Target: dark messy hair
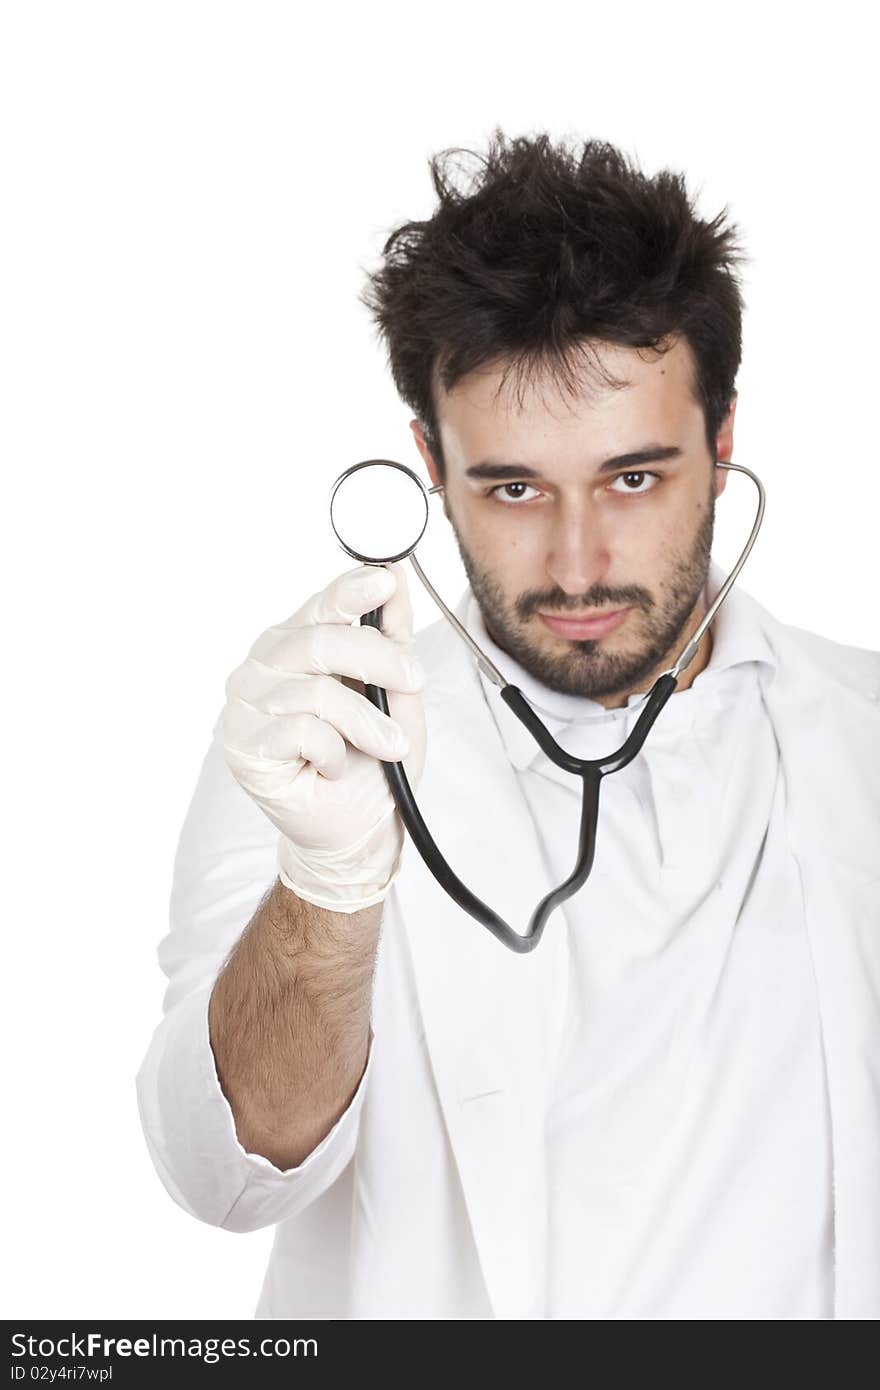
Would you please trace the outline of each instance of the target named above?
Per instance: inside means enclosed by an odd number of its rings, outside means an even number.
[[[433,155],[428,164],[439,203],[429,220],[404,222],[383,244],[383,262],[360,295],[383,336],[396,389],[418,419],[438,468],[443,469],[433,389],[436,380],[447,391],[471,371],[496,361],[506,363],[501,388],[513,370],[518,392],[534,373],[549,368],[557,385],[573,394],[579,368],[589,364],[608,386],[623,385],[601,369],[592,344],[599,341],[663,351],[681,336],[688,342],[695,362],[694,393],[704,412],[707,443],[714,460],[716,435],[733,398],[742,349],[742,299],[736,269],[745,256],[725,209],[708,222],[697,217],[682,174],[664,170],[649,178],[612,144],[588,139],[577,148],[544,135],[509,139],[497,128],[490,138],[486,154],[455,148]],[[467,172],[468,161],[477,163],[462,188],[455,175]]]

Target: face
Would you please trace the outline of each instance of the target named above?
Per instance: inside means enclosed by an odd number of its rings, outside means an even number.
[[[535,379],[516,397],[512,380],[499,392],[504,364],[474,372],[437,400],[437,421],[445,465],[444,499],[468,577],[492,638],[533,676],[554,690],[586,696],[612,707],[643,690],[675,659],[699,623],[711,548],[715,498],[723,488],[727,473],[715,467],[706,441],[704,416],[693,390],[693,361],[688,345],[680,339],[664,355],[602,343],[596,347],[602,364],[622,386],[612,388],[584,369],[575,396],[562,392],[549,374]],[[717,458],[730,457],[735,402],[717,440]],[[435,484],[441,480],[416,422],[412,429]],[[708,658],[709,635],[703,651],[685,674],[691,680]]]

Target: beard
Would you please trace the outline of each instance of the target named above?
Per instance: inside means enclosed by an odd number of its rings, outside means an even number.
[[[463,544],[452,516],[447,511],[467,576],[491,638],[530,675],[555,692],[596,699],[617,696],[641,689],[676,648],[702,593],[708,573],[714,529],[715,495],[713,478],[711,493],[697,532],[688,550],[676,557],[657,597],[640,585],[609,586],[598,582],[580,595],[572,596],[557,587],[523,592],[511,605],[490,573],[480,567]],[[606,606],[631,607],[642,613],[640,646],[632,652],[603,652],[600,639],[570,641],[565,652],[549,651],[530,638],[523,624],[539,610],[558,615]]]

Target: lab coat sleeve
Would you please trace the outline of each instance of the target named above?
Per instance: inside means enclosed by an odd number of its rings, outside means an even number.
[[[332,1185],[352,1158],[372,1060],[372,1048],[360,1083],[346,1110],[318,1146],[296,1168],[280,1171],[265,1157],[247,1152],[237,1138],[232,1112],[219,1083],[208,1033],[208,1003],[218,972],[277,875],[275,827],[235,781],[223,753],[221,713],[182,828],[174,864],[169,932],[159,945],[159,962],[168,980],[163,1014],[137,1075],[137,1097],[143,1131],[153,1164],[171,1197],[195,1218],[232,1231],[246,1232],[277,1223],[300,1212]]]

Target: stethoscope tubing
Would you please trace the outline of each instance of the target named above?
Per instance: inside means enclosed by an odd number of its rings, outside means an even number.
[[[401,762],[383,761],[382,766],[396,807],[411,839],[427,867],[450,897],[508,948],[523,955],[535,948],[554,909],[578,891],[590,874],[595,854],[600,789],[602,777],[627,765],[641,749],[649,731],[676,686],[677,678],[667,673],[658,678],[628,738],[615,752],[595,760],[578,759],[558,744],[517,687],[507,683],[501,690],[501,698],[533,735],[544,753],[559,767],[583,779],[578,851],[574,867],[569,877],[543,897],[532,914],[525,932],[520,934],[469,889],[453,871],[428,830]],[[365,685],[366,697],[384,713],[389,714],[387,692],[381,686]],[[381,607],[362,616],[361,623],[381,629]]]

